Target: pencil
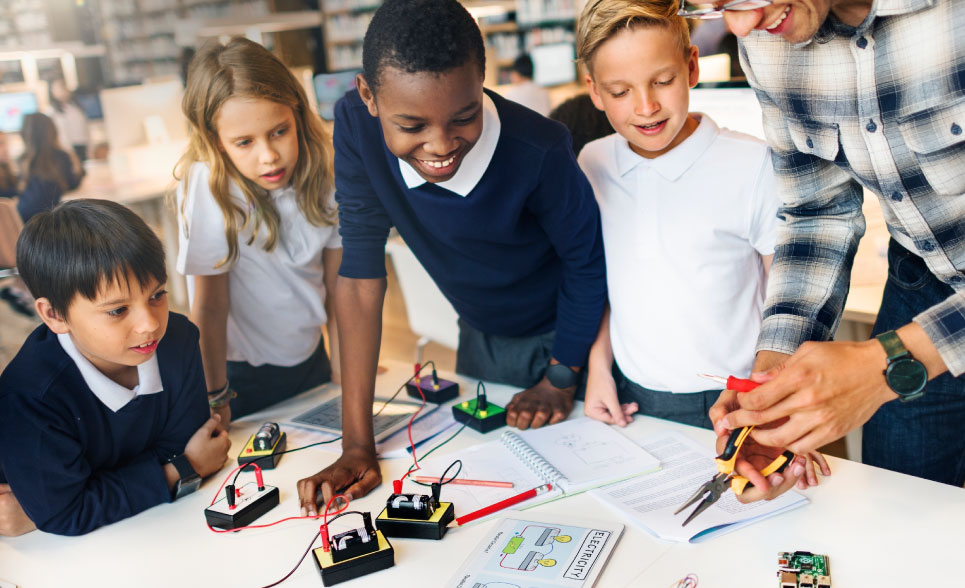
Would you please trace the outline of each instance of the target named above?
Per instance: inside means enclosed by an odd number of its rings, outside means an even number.
[[[455,519],[456,526],[459,526],[510,507],[536,496],[552,490],[552,484],[545,484],[538,487],[519,494]]]
[[[478,480],[459,478],[453,478],[448,483],[460,485],[467,485],[491,487],[506,488],[513,488],[515,485],[511,482],[500,481]],[[439,482],[439,477],[433,476],[415,476],[414,478],[416,482],[425,483]]]

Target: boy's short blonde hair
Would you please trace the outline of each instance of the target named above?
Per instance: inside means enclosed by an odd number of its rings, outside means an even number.
[[[677,0],[588,0],[577,23],[577,60],[592,74],[591,61],[597,49],[606,41],[622,29],[632,30],[638,26],[655,26],[664,27],[671,31],[677,39],[682,52],[686,54],[690,49],[690,35],[687,20],[677,15],[679,4]]]

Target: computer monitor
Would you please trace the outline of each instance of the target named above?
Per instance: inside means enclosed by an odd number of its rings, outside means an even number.
[[[20,131],[24,116],[38,111],[38,104],[37,95],[33,92],[5,92],[0,94],[0,131],[7,133],[15,133]]]
[[[762,112],[754,90],[748,87],[714,87],[708,88],[699,86],[690,92],[690,111],[707,113],[719,126],[742,132],[766,140],[763,129]]]
[[[183,91],[180,81],[148,84],[101,90],[100,97],[108,143],[112,151],[156,142],[161,134],[167,134],[166,139],[172,141],[186,139],[188,134],[186,121],[181,110],[181,102]],[[148,137],[148,131],[152,132],[153,137]],[[157,132],[163,128],[163,133]]]
[[[334,107],[336,103],[347,92],[355,88],[355,81],[358,70],[352,70],[343,72],[318,74],[314,78],[315,94],[317,98],[319,114],[323,119],[334,120]]]
[[[529,52],[534,66],[534,81],[538,84],[545,86],[554,86],[575,81],[577,73],[575,59],[575,53],[573,44],[568,42],[534,46]]]

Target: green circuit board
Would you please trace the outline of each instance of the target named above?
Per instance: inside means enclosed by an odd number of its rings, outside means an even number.
[[[830,564],[828,556],[804,551],[796,551],[794,552],[780,552],[778,556],[778,568],[779,588],[831,588]]]

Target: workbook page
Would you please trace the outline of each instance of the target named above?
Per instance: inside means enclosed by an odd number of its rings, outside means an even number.
[[[619,432],[604,423],[587,418],[578,418],[538,429],[514,432],[521,438],[538,454],[560,472],[567,479],[563,490],[568,493],[580,492],[598,486],[656,470],[660,467],[660,461]]]
[[[644,438],[640,443],[647,450],[660,459],[662,466],[660,471],[592,491],[591,495],[627,516],[629,521],[657,537],[680,542],[698,542],[728,532],[757,521],[804,505],[809,501],[798,492],[790,491],[773,500],[741,504],[731,490],[727,490],[715,504],[696,517],[685,527],[681,525],[698,504],[691,505],[677,515],[673,514],[703,484],[711,479],[717,472],[711,449],[694,441],[682,433],[666,431]]]

